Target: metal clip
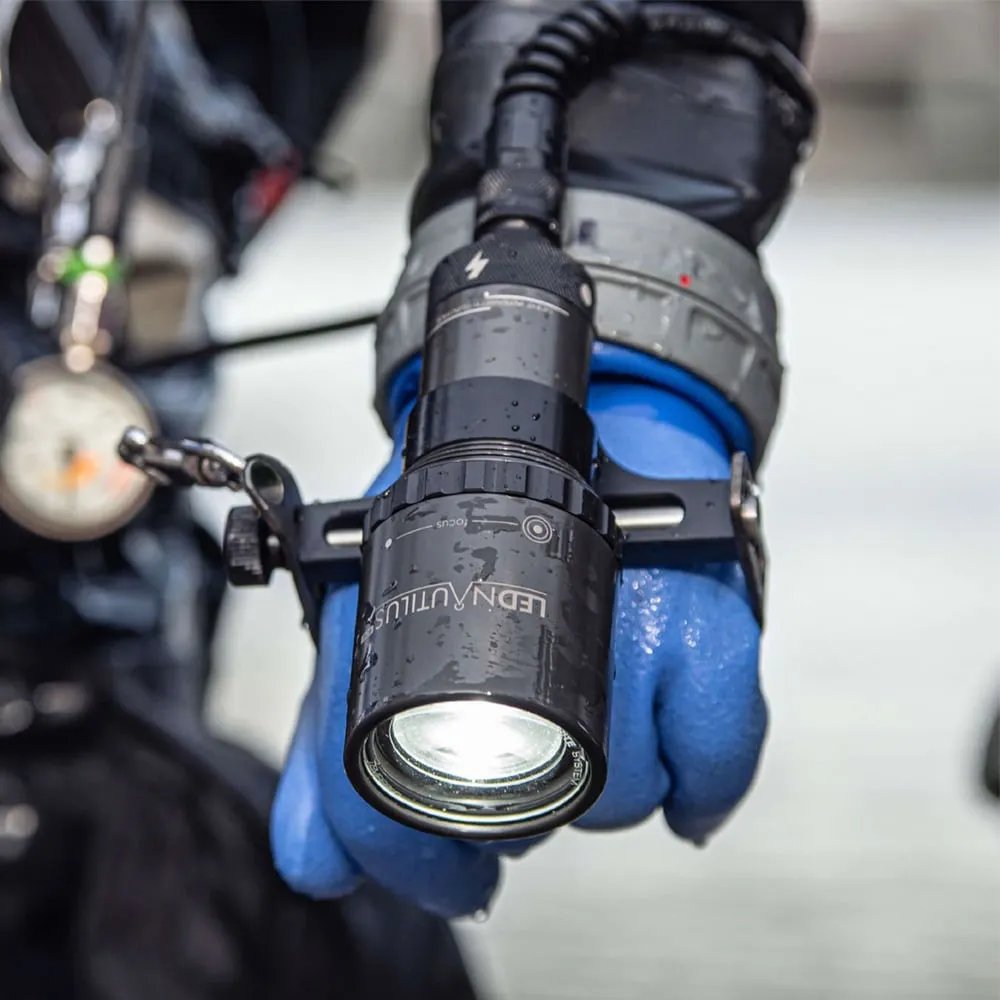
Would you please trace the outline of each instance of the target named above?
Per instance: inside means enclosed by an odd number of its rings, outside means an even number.
[[[153,437],[139,427],[129,427],[119,443],[118,451],[122,460],[141,471],[162,486],[185,487],[202,486],[212,488],[227,488],[235,492],[243,492],[245,488],[244,475],[247,464],[246,460],[214,442],[204,439],[182,439],[175,442]]]
[[[123,435],[118,450],[121,458],[163,486],[225,488],[246,494],[253,505],[262,528],[258,531],[230,514],[224,547],[228,573],[239,577],[248,557],[261,564],[260,583],[265,583],[269,574],[263,571],[263,565],[281,565],[291,573],[303,610],[304,620],[314,640],[318,639],[319,597],[306,578],[299,557],[299,514],[303,504],[300,491],[292,474],[283,464],[268,455],[254,455],[245,459],[211,440],[203,439],[183,439],[171,441],[152,437],[141,428],[129,427]],[[253,543],[254,552],[247,552],[248,543]]]

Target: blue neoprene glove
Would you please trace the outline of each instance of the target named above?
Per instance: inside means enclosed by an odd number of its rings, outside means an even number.
[[[754,775],[768,723],[758,675],[759,628],[747,602],[742,573],[736,565],[705,567],[702,571],[650,570],[625,572],[619,593],[614,638],[616,669],[613,692],[608,783],[598,803],[576,824],[580,828],[605,830],[632,826],[662,807],[669,827],[679,836],[699,844],[721,824],[745,794]],[[522,852],[529,844],[470,844],[422,833],[395,823],[368,806],[351,787],[342,765],[357,588],[331,593],[324,607],[318,669],[304,703],[273,813],[272,840],[278,869],[293,888],[315,897],[345,894],[365,876],[431,911],[453,918],[487,907],[499,880],[501,855]],[[690,379],[684,395],[665,386],[679,381],[666,365],[630,359],[625,348],[597,348],[588,407],[605,450],[615,461],[643,475],[667,478],[729,478],[729,434],[741,421],[718,399],[706,407],[690,401],[705,392]],[[399,419],[393,460],[373,484],[373,493],[385,488],[399,476],[404,419]],[[626,378],[637,363],[654,374],[646,384]]]

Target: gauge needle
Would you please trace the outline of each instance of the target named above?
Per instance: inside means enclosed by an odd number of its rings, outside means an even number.
[[[77,500],[75,467],[77,459],[77,449],[74,441],[70,440],[64,444],[62,470],[60,478],[61,491],[66,495],[69,509],[75,509]]]
[[[93,453],[78,451],[73,442],[68,442],[63,452],[63,466],[60,478],[61,485],[64,490],[75,491],[95,477],[99,470],[100,463]]]

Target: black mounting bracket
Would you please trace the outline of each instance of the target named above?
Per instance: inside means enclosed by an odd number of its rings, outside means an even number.
[[[374,498],[304,503],[292,473],[278,460],[263,454],[242,459],[213,442],[202,440],[160,441],[132,428],[123,438],[119,450],[123,458],[164,485],[225,487],[246,493],[252,504],[231,509],[225,527],[223,548],[227,577],[233,587],[266,586],[276,568],[291,573],[309,633],[317,644],[323,596],[328,588],[359,582],[366,523]],[[767,559],[760,519],[760,499],[746,454],[738,453],[732,459],[730,480],[657,480],[628,471],[599,450],[593,476],[593,488],[613,510],[622,541],[622,568],[692,568],[717,563],[738,562],[744,573],[750,607],[763,628]]]

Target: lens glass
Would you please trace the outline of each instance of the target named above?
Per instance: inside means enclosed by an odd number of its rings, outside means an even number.
[[[416,767],[444,780],[467,781],[517,781],[542,770],[557,760],[563,752],[564,737],[561,728],[521,710],[486,701],[467,701],[431,705],[405,711],[393,719],[390,726],[390,737],[399,753]]]
[[[591,768],[584,751],[560,726],[527,711],[486,700],[452,700],[409,709],[378,725],[365,742],[362,764],[370,780],[388,797],[409,811],[448,822],[471,826],[514,824],[553,813],[579,797],[590,784]]]

